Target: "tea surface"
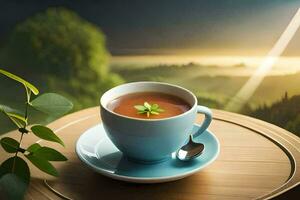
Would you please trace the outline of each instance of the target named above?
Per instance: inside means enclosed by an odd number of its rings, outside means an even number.
[[[155,92],[140,92],[138,93],[133,93],[122,96],[115,99],[110,102],[107,107],[110,110],[116,113],[130,117],[148,119],[154,119],[167,118],[182,114],[190,109],[191,107],[189,104],[179,97],[163,93]],[[151,105],[156,104],[160,107],[159,108],[163,109],[163,112],[158,112],[160,113],[155,115],[150,113],[149,118],[146,113],[140,114],[134,106],[139,105],[144,105],[145,101]]]

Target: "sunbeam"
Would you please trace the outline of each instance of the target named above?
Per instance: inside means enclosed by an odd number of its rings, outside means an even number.
[[[259,86],[262,81],[266,75],[271,69],[273,65],[278,59],[285,49],[293,37],[297,30],[300,25],[300,8],[299,8],[287,27],[280,37],[261,64],[254,73],[238,92],[229,102],[225,107],[226,110],[237,112],[240,110],[251,97]]]

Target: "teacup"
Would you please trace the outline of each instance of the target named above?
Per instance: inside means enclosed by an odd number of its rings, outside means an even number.
[[[205,118],[202,124],[197,126],[198,130],[192,137],[196,137],[205,131],[211,123],[212,118],[212,114],[210,109],[204,106],[199,106],[195,95],[187,89],[175,85],[159,82],[134,82],[121,85],[113,88],[104,93],[100,100],[100,104],[101,108],[100,112],[104,128],[108,136],[117,148],[122,152],[124,156],[132,160],[140,162],[145,162],[149,163],[162,161],[171,157],[172,153],[180,149],[187,141],[191,133],[196,119],[197,113],[201,113],[205,115]],[[112,100],[124,95],[138,92],[159,92],[177,96],[189,103],[191,107],[189,110],[179,115],[167,118],[157,119],[143,119],[124,116],[114,112],[108,109],[107,106]]]

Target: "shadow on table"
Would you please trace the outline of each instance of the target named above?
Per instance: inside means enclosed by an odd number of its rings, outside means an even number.
[[[61,177],[54,181],[50,182],[50,185],[57,190],[67,196],[73,199],[106,199],[110,200],[117,199],[131,199],[135,200],[156,199],[184,199],[187,193],[196,195],[201,190],[201,185],[198,187],[189,187],[196,182],[196,177],[191,176],[177,181],[165,183],[153,184],[143,184],[129,183],[111,179],[94,172],[88,168],[84,166],[78,161],[74,161],[64,165],[60,171]],[[199,181],[199,175],[197,178],[197,182],[205,181],[209,185],[209,178],[204,172]]]

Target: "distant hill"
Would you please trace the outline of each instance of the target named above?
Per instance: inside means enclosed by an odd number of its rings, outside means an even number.
[[[218,66],[206,66],[193,63],[182,65],[160,65],[136,68],[129,66],[116,68],[112,67],[113,71],[122,76],[127,82],[138,81],[159,81],[171,83],[179,85],[189,89],[195,93],[199,97],[211,99],[220,103],[220,105],[226,103],[231,97],[235,95],[238,91],[249,78],[249,76],[242,75],[238,72],[242,70],[246,70],[241,67],[226,67],[226,68]],[[300,72],[294,74],[278,75],[266,76],[248,103],[253,108],[254,108],[265,103],[269,105],[275,102],[286,90],[291,96],[300,94]]]
[[[265,105],[259,107],[251,113],[249,114],[252,116],[277,125],[285,129],[290,131],[298,136],[300,136],[300,95],[296,95],[289,98],[287,93],[285,93],[281,100],[276,102],[269,106]]]

